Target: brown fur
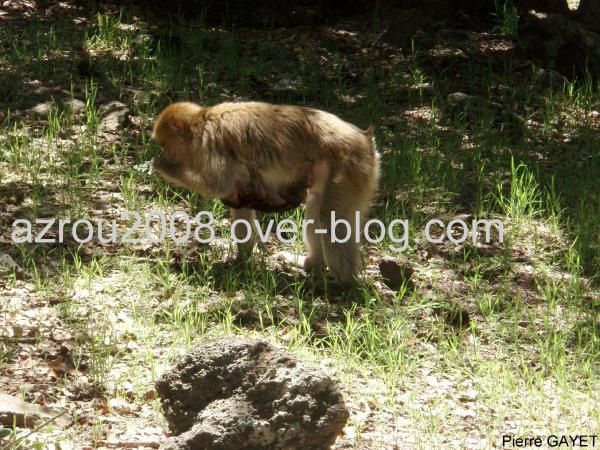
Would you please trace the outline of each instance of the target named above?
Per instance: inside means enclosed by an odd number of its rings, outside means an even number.
[[[255,102],[239,103],[224,103],[209,107],[203,107],[190,103],[182,102],[169,105],[159,116],[155,124],[153,136],[164,149],[164,155],[154,163],[156,171],[168,181],[210,197],[220,198],[233,207],[233,216],[253,217],[253,213],[242,210],[279,210],[297,206],[306,197],[306,218],[313,218],[319,228],[329,228],[329,212],[335,209],[337,218],[344,218],[353,223],[355,210],[365,215],[378,183],[379,162],[371,130],[362,130],[332,114],[311,108]],[[334,277],[343,284],[351,284],[359,272],[360,262],[358,247],[355,243],[331,244],[329,235],[318,236],[309,228],[308,238],[309,256],[304,267],[327,266]]]

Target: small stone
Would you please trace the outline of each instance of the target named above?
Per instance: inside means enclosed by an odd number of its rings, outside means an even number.
[[[55,106],[54,102],[50,101],[46,101],[38,104],[28,110],[29,114],[37,118],[47,118],[50,113]]]
[[[112,101],[107,104],[101,106],[98,111],[100,116],[104,116],[100,124],[100,131],[107,133],[116,133],[127,124],[130,114],[130,109],[124,104],[118,101]]]
[[[132,405],[124,399],[116,398],[111,398],[108,403],[109,407],[115,412],[121,415],[127,415],[132,413]]]
[[[468,312],[458,305],[454,305],[450,306],[442,307],[437,307],[433,308],[433,313],[443,318],[446,323],[451,326],[457,328],[468,328],[470,324],[470,316]]]
[[[454,327],[461,328],[467,328],[470,324],[470,317],[467,311],[459,307],[448,310],[445,319],[448,324]]]
[[[78,115],[84,113],[86,109],[86,104],[81,100],[74,98],[73,98],[64,102],[64,106],[70,110],[73,114],[74,115]]]
[[[462,408],[459,407],[455,409],[455,414],[464,419],[472,419],[476,417],[476,412],[470,409]]]
[[[456,92],[448,95],[448,102],[454,105],[461,104],[474,100],[472,99],[476,98],[472,96],[462,92]]]
[[[379,269],[384,282],[390,289],[398,291],[404,284],[411,289],[413,287],[411,277],[415,271],[406,263],[400,263],[394,259],[390,258],[383,258],[379,264]]]
[[[469,390],[460,393],[458,397],[458,399],[462,402],[474,402],[477,398],[478,394],[476,390],[472,389],[467,389]]]
[[[70,419],[64,414],[58,414],[62,411],[35,404],[27,403],[17,397],[0,393],[0,424],[8,427],[33,428],[52,418],[54,423],[58,428],[63,428],[71,424]]]

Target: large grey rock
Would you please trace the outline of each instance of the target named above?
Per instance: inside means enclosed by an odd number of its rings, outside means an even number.
[[[208,450],[326,449],[331,446],[347,421],[349,414],[336,383],[320,370],[303,364],[284,350],[275,348],[263,340],[230,337],[207,341],[183,357],[174,369],[162,376],[156,385],[169,426],[175,436],[160,447],[164,450]]]
[[[588,22],[585,16],[581,18],[585,25],[558,14],[530,11],[521,20],[519,26],[519,45],[531,59],[543,68],[555,70],[569,78],[576,77],[585,78],[589,73],[596,81],[600,76],[600,30],[598,18],[591,19],[595,26]],[[600,7],[594,7],[600,12]],[[598,3],[594,1],[586,4]],[[587,6],[590,10],[593,6]]]
[[[69,99],[64,102],[64,106],[70,110],[73,114],[74,115],[78,115],[84,113],[86,110],[86,106],[85,102],[76,98],[72,98],[70,99]]]

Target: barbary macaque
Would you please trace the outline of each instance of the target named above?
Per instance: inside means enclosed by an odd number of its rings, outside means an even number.
[[[306,107],[253,102],[223,103],[208,108],[187,102],[170,104],[161,112],[154,126],[153,137],[163,148],[163,156],[154,161],[154,168],[166,181],[199,193],[207,198],[218,198],[231,207],[232,219],[245,219],[254,227],[255,211],[279,211],[296,207],[305,202],[305,232],[309,256],[296,259],[307,271],[318,268],[328,268],[333,281],[343,286],[354,285],[360,273],[361,262],[356,219],[365,215],[377,188],[379,173],[379,159],[371,130],[362,130],[330,113]],[[344,219],[352,228],[351,238],[344,242],[332,242],[332,210],[337,220]],[[252,239],[238,247],[241,254],[250,254],[256,240]],[[340,230],[337,236],[346,236],[346,230]],[[245,236],[241,229],[238,236]]]

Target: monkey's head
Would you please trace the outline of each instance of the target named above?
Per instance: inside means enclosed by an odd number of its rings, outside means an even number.
[[[194,129],[201,120],[202,108],[195,104],[187,102],[178,102],[168,106],[161,112],[154,125],[152,137],[163,149],[162,157],[154,159],[153,166],[155,171],[168,182],[184,187],[191,188],[189,181],[191,170],[193,166],[194,148]]]

